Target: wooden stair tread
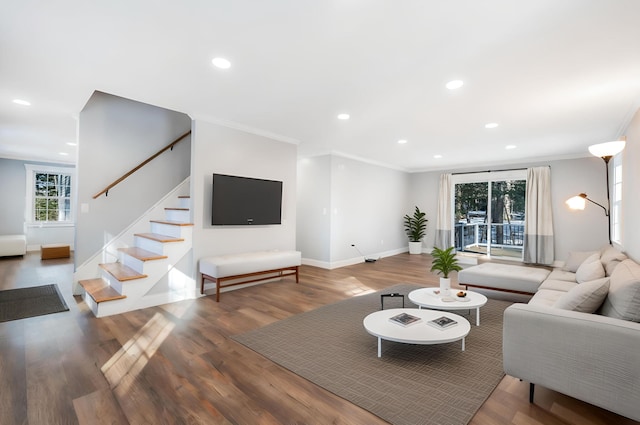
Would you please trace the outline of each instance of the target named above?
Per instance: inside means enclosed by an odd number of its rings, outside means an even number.
[[[176,207],[173,207],[169,208],[165,208],[165,210],[178,211],[188,211],[191,209],[187,208]]]
[[[182,195],[178,196],[178,198],[189,199],[190,197],[190,195]]]
[[[100,278],[81,280],[78,282],[93,299],[97,303],[126,298],[126,296],[119,293],[104,280]]]
[[[156,241],[165,243],[166,242],[181,242],[185,240],[182,238],[178,238],[160,234],[154,233],[138,233],[133,236],[135,236],[142,237],[148,239],[150,239]]]
[[[169,258],[165,255],[156,253],[137,247],[129,247],[127,248],[119,248],[118,251],[125,253],[130,256],[142,261],[159,260]]]
[[[139,273],[133,269],[120,263],[106,263],[99,265],[100,267],[115,277],[118,281],[126,281],[145,278],[147,277],[147,275]]]
[[[178,226],[193,226],[193,223],[183,222],[171,220],[150,220],[150,222],[155,223],[171,225]]]

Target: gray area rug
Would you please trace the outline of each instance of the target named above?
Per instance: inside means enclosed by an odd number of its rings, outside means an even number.
[[[56,284],[50,284],[48,285],[7,290],[0,291],[0,322],[4,322],[37,316],[60,312],[69,310]]]
[[[366,332],[362,324],[364,316],[381,308],[380,294],[394,292],[404,293],[406,307],[415,307],[407,298],[408,292],[421,286],[403,284],[390,287],[382,291],[352,298],[276,322],[258,329],[232,338],[278,364],[395,425],[415,425],[419,424],[466,425],[504,376],[502,365],[502,318],[504,310],[511,303],[491,299],[481,310],[481,327],[475,327],[475,310],[469,317],[466,311],[453,312],[469,319],[473,326],[466,340],[466,351],[461,351],[461,342],[437,345],[413,345],[382,341],[382,358],[377,358],[377,339]],[[400,298],[386,298],[384,308],[402,307]]]

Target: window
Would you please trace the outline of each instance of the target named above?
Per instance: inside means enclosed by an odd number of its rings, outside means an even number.
[[[26,168],[27,186],[27,222],[31,224],[55,226],[53,225],[72,225],[74,220],[73,213],[72,185],[74,181],[74,168],[40,166],[27,164]]]
[[[622,242],[621,238],[622,226],[622,176],[623,178],[622,169],[622,155],[619,154],[613,157],[613,197],[611,205],[610,217],[611,221],[611,233],[612,241],[621,244]]]
[[[455,246],[457,251],[479,253],[486,254],[490,256],[522,258],[524,235],[525,214],[526,170],[514,170],[516,171],[466,174],[454,175],[454,229]]]

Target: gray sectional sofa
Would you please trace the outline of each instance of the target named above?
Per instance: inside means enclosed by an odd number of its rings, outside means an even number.
[[[504,370],[508,374],[530,383],[530,398],[532,402],[534,385],[540,385],[606,409],[640,422],[640,265],[608,245],[599,251],[571,253],[562,269],[554,269],[541,284],[528,304],[516,303],[507,308],[504,314],[503,345]]]

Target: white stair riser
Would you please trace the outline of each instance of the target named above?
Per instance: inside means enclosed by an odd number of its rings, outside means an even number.
[[[97,315],[98,317],[98,305],[92,297],[85,291],[83,291],[83,298],[85,302],[89,307],[96,317]]]
[[[191,200],[190,198],[179,198],[179,208],[185,208],[189,209],[190,208]]]
[[[165,217],[166,219],[171,221],[186,222],[190,222],[190,211],[186,210],[165,210]]]
[[[151,232],[168,236],[175,237],[182,237],[183,230],[190,226],[182,226],[172,225],[163,223],[151,222]]]
[[[152,252],[161,254],[166,255],[164,251],[164,243],[142,237],[136,236],[134,238],[134,244],[135,246]]]
[[[133,269],[139,273],[144,274],[144,265],[145,261],[140,260],[125,253],[121,253],[120,262],[124,265]]]

